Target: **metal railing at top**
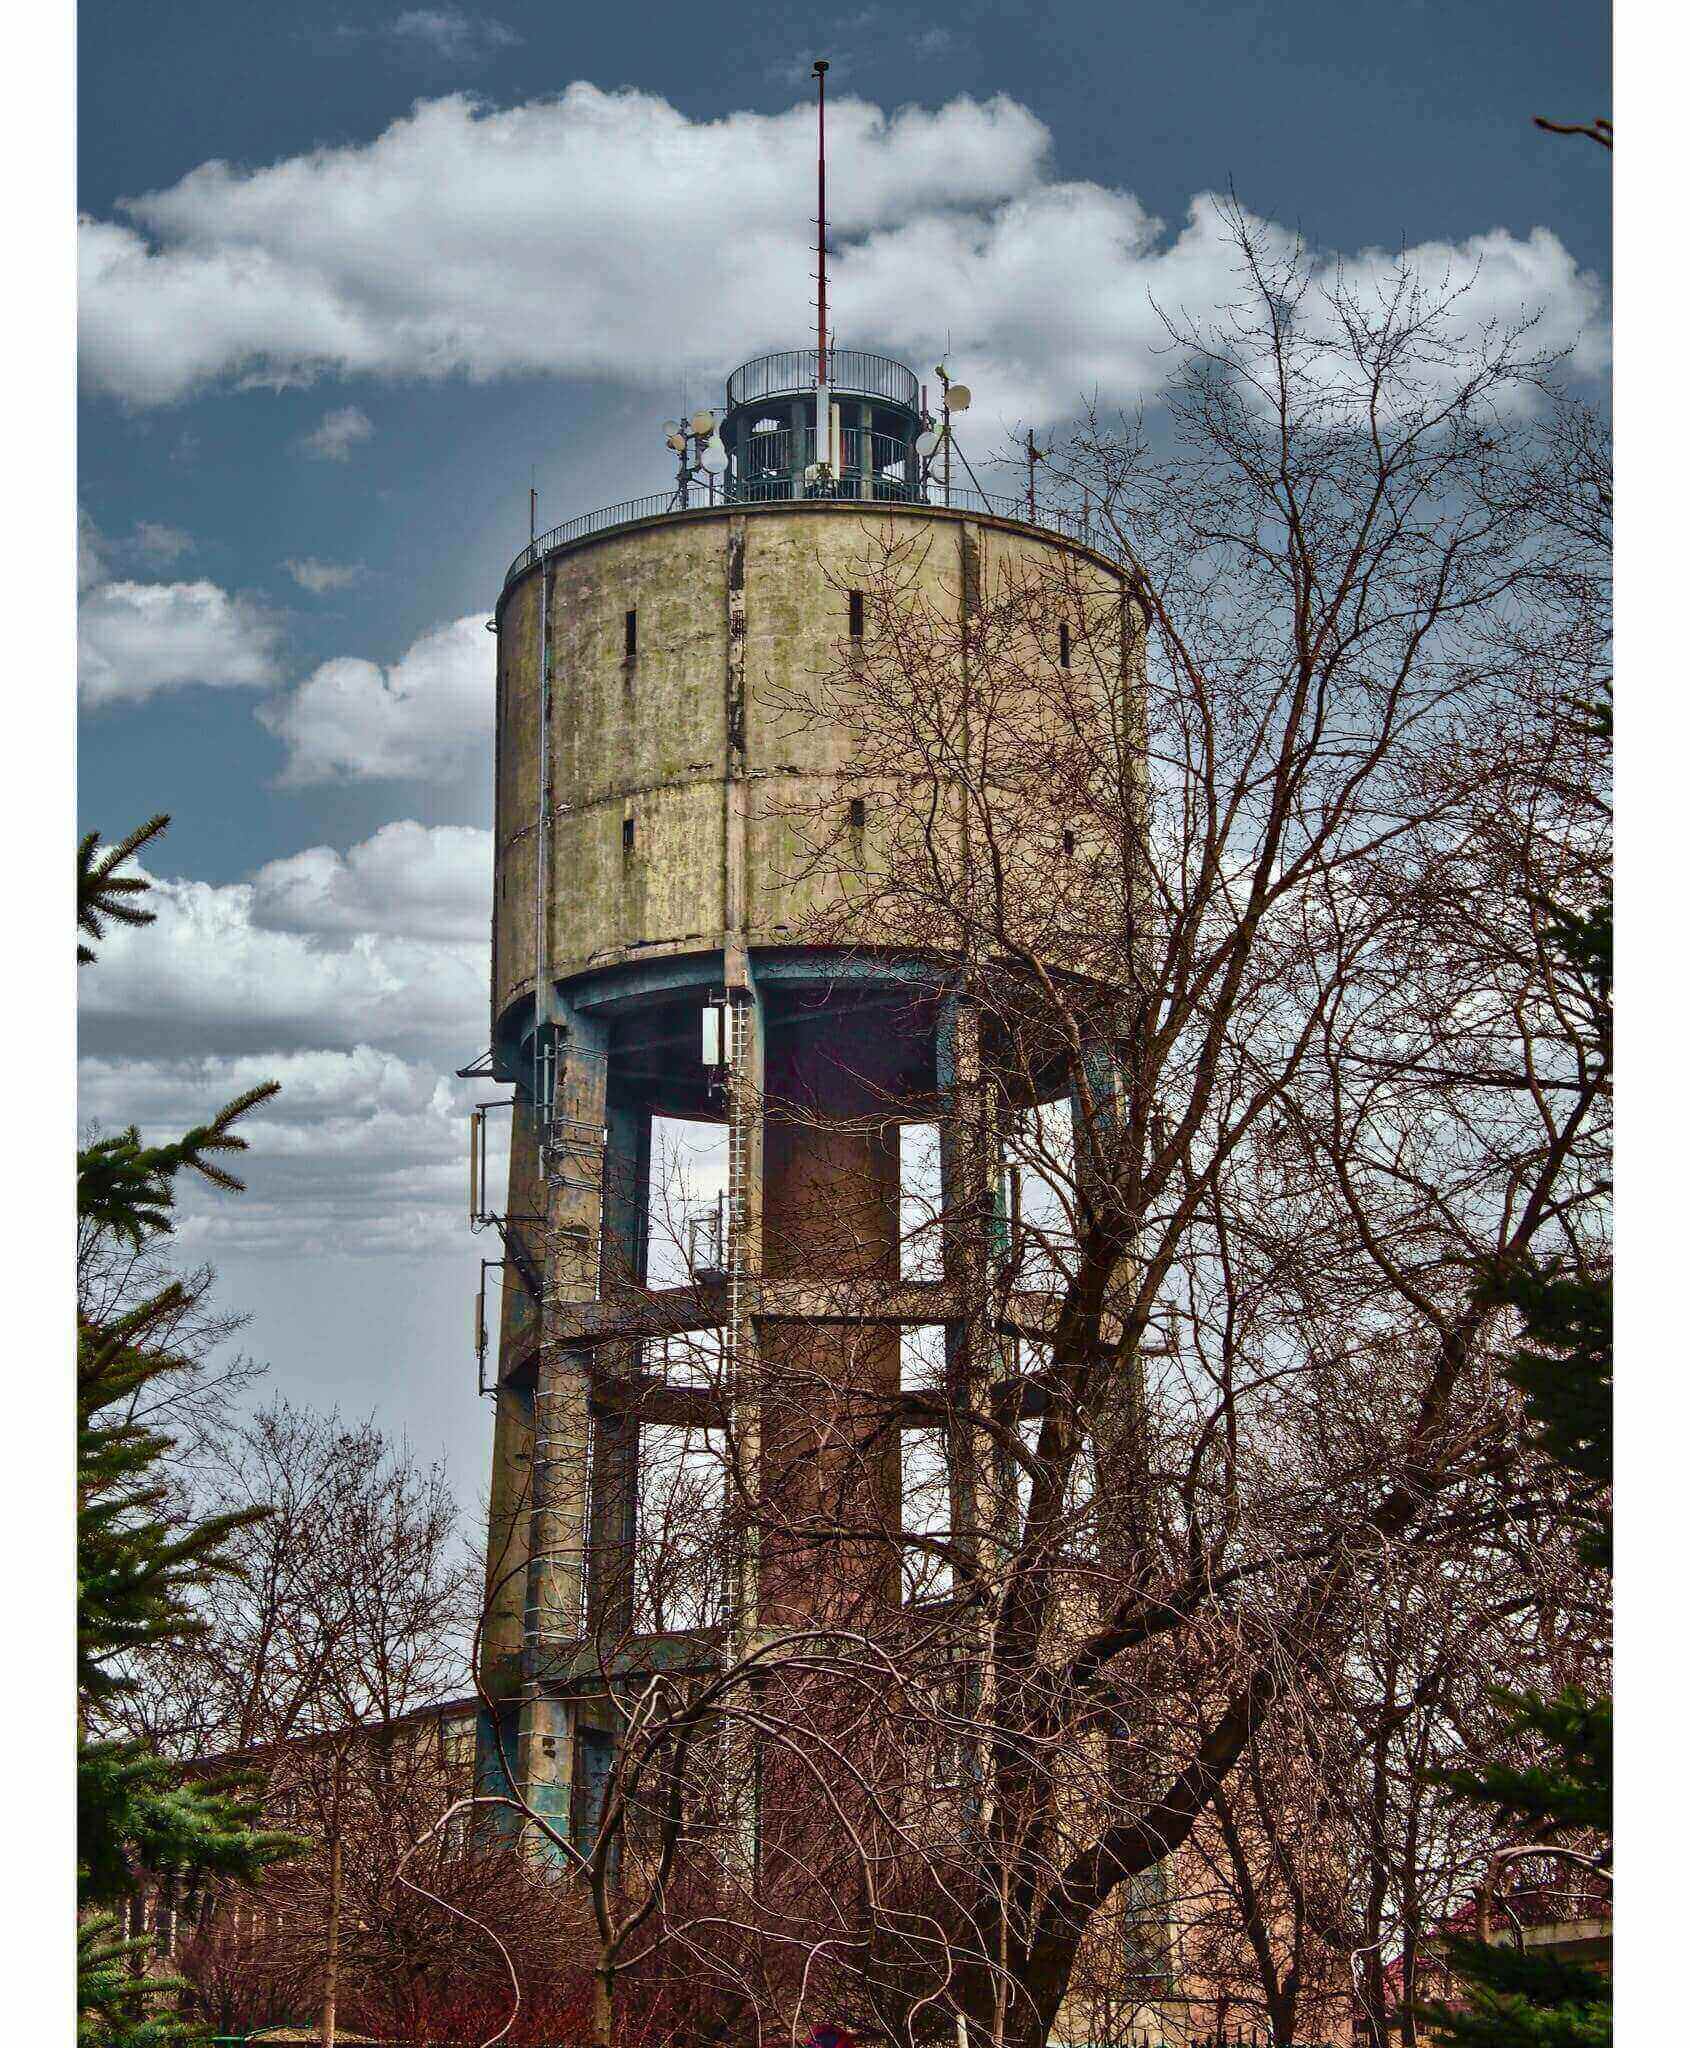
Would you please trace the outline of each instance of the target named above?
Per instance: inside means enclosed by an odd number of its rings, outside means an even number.
[[[657,493],[578,516],[539,536],[514,559],[504,579],[506,585],[544,555],[558,547],[600,531],[686,508],[677,504],[677,492],[672,488],[668,493]],[[698,494],[700,506],[705,503],[705,493]]]
[[[913,409],[920,405],[920,381],[907,366],[892,359],[861,350],[837,349],[828,351],[829,383],[833,392],[878,398]],[[818,352],[814,348],[777,352],[750,360],[735,370],[726,381],[729,408],[778,396],[800,394],[815,389]]]
[[[1024,497],[986,493],[954,487],[947,494],[930,478],[927,503],[955,510],[970,510],[1010,520],[1054,533],[1111,557],[1118,552],[1107,530],[1097,525],[1088,506],[1076,511],[1062,507],[1039,505],[1030,513]]]
[[[1039,505],[1030,514],[1024,498],[995,495],[954,487],[946,494],[936,479],[929,477],[924,492],[920,483],[871,478],[872,498],[859,492],[856,478],[846,477],[802,490],[803,499],[923,504],[930,508],[977,512],[1046,530],[1111,557],[1117,552],[1109,535],[1094,523],[1089,511]],[[675,489],[595,510],[540,535],[512,561],[504,580],[505,587],[546,555],[579,539],[646,519],[735,505],[794,501],[791,480],[784,476],[755,478],[740,490],[731,481],[712,498],[704,487],[692,486],[684,505]]]
[[[815,458],[815,428],[807,426],[800,434],[789,428],[758,431],[749,436],[743,452],[744,475],[733,480],[739,484],[802,470]],[[878,475],[892,472],[902,479],[905,467],[916,464],[909,441],[896,436],[847,427],[843,430],[842,465],[846,474],[859,475],[868,468]]]

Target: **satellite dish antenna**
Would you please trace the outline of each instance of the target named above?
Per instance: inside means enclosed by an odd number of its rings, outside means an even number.
[[[946,394],[946,401],[950,411],[954,413],[966,411],[971,403],[971,391],[965,384],[950,384]]]
[[[662,424],[662,432],[667,436],[673,436],[679,434],[682,430],[680,421],[675,419],[667,419]]]
[[[938,449],[942,437],[938,429],[930,427],[917,436],[914,444],[915,452],[924,459],[930,458]]]
[[[685,454],[687,445],[686,437],[678,430],[666,436],[666,444],[670,449],[679,454]]]
[[[708,476],[721,476],[728,468],[728,455],[719,434],[713,434],[704,447],[700,459],[700,465]]]
[[[701,410],[692,414],[689,423],[690,430],[695,436],[704,437],[712,434],[716,424],[715,412],[708,410]]]

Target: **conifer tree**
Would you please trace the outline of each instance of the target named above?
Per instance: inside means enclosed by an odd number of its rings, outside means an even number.
[[[1606,1577],[1612,1567],[1612,1275],[1610,1266],[1557,1267],[1525,1262],[1497,1278],[1497,1292],[1521,1317],[1522,1339],[1506,1370],[1524,1397],[1527,1442],[1566,1474],[1569,1510],[1584,1526],[1579,1552],[1594,1574]],[[1552,1700],[1534,1692],[1498,1695],[1513,1712],[1509,1732],[1536,1752],[1530,1763],[1451,1772],[1441,1782],[1502,1818],[1522,1842],[1556,1844],[1569,1835],[1598,1844],[1579,1856],[1602,1872],[1611,1868],[1613,1702],[1569,1686]],[[1609,1979],[1586,1964],[1478,1937],[1450,1937],[1444,1950],[1461,1990],[1460,2010],[1442,2003],[1426,2013],[1438,2037],[1458,2048],[1606,2048],[1612,2039],[1612,1991]],[[1549,943],[1583,997],[1578,1032],[1588,1055],[1607,1065],[1612,1051],[1612,899],[1584,915],[1548,906]],[[1595,728],[1605,739],[1612,730],[1605,703]]]
[[[180,1983],[141,1975],[147,1941],[121,1939],[117,1911],[144,1875],[192,1879],[221,1874],[250,1877],[292,1844],[260,1828],[248,1785],[185,1780],[178,1766],[140,1743],[107,1733],[102,1709],[135,1682],[126,1665],[137,1653],[177,1644],[201,1630],[193,1595],[227,1565],[223,1550],[232,1532],[263,1509],[185,1524],[170,1513],[162,1463],[172,1440],[129,1419],[137,1391],[185,1366],[162,1337],[183,1298],[175,1282],[105,1323],[79,1317],[77,1395],[79,2048],[151,2048],[196,2037],[175,2009]],[[78,1153],[78,1221],[83,1231],[120,1238],[136,1249],[172,1231],[177,1179],[186,1170],[237,1193],[243,1185],[220,1160],[246,1148],[234,1125],[278,1089],[269,1083],[248,1091],[178,1140],[147,1146],[136,1127],[97,1140]],[[169,823],[160,815],[103,853],[92,833],[77,848],[78,964],[90,964],[108,919],[136,927],[154,920],[138,900],[148,886],[145,877],[120,872],[123,862]]]

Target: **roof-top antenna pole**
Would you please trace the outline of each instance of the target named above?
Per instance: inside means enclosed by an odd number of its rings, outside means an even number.
[[[831,444],[831,406],[829,386],[827,296],[826,174],[825,161],[825,75],[829,67],[827,60],[816,60],[813,69],[818,89],[818,207],[817,226],[818,296],[817,395],[816,410],[815,461],[833,470],[833,450]]]

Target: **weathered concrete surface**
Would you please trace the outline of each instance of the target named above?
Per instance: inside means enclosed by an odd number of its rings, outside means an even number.
[[[500,602],[494,1021],[533,990],[536,924],[537,709],[542,575],[550,579],[553,834],[549,953],[555,979],[660,952],[717,951],[725,938],[730,738],[744,734],[746,901],[743,938],[752,947],[791,943],[828,885],[796,880],[803,856],[794,820],[851,781],[851,737],[844,728],[792,716],[787,693],[835,667],[848,633],[847,590],[861,586],[886,540],[912,542],[912,587],[943,613],[960,607],[967,544],[973,576],[987,584],[1000,568],[1069,562],[1113,598],[1119,579],[1103,560],[1039,530],[929,507],[814,502],[727,508],[663,518],[575,543],[526,573]],[[743,711],[729,634],[732,534],[743,530]],[[626,614],[636,612],[637,653],[626,657]]]

